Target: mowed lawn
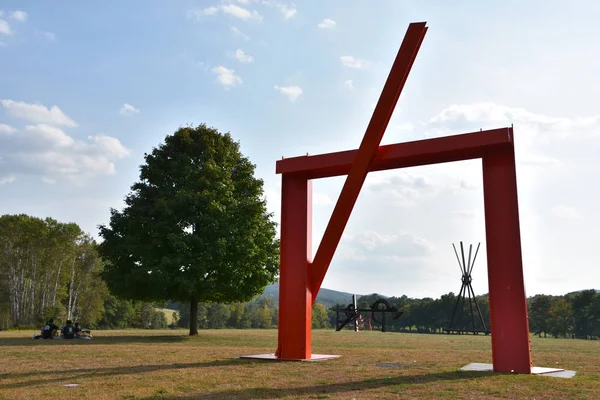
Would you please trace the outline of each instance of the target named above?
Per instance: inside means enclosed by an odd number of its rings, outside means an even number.
[[[460,367],[471,362],[491,362],[490,336],[423,335],[419,334],[318,330],[313,332],[313,352],[324,354],[340,354],[343,358],[321,362],[275,362],[237,359],[236,356],[273,352],[277,342],[277,330],[203,330],[198,337],[188,338],[185,331],[166,331],[129,330],[94,332],[94,340],[67,341],[63,340],[45,341],[31,339],[33,332],[0,332],[0,399],[67,398],[118,399],[399,399],[425,398],[433,399],[600,399],[600,341],[594,341],[532,338],[534,365],[576,370],[579,374],[572,379],[527,375],[483,373],[458,371]],[[80,384],[75,387],[65,387],[66,384]]]

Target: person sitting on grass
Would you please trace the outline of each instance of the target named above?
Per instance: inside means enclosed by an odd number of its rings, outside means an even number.
[[[76,331],[71,320],[67,320],[65,325],[62,330],[63,339],[75,339],[76,335]]]
[[[78,338],[91,338],[91,332],[88,330],[82,330],[79,322],[76,322],[74,327],[75,329],[75,333]]]
[[[56,335],[59,328],[54,323],[54,321],[51,317],[42,328],[41,333],[42,338],[45,339],[50,339],[54,337]]]

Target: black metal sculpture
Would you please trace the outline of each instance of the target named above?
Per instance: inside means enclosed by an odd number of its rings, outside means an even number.
[[[340,331],[349,323],[354,322],[355,328],[354,326],[355,331],[358,331],[358,321],[361,312],[371,312],[371,320],[381,325],[382,332],[386,332],[386,314],[391,313],[394,320],[400,317],[403,313],[403,311],[391,306],[385,299],[378,299],[367,309],[360,309],[357,307],[356,296],[353,294],[353,303],[349,304],[346,308],[336,308],[336,331]],[[376,318],[379,313],[381,315],[381,319]],[[340,318],[340,314],[344,314],[344,317]]]
[[[453,247],[462,275],[461,279],[462,283],[460,291],[458,295],[450,322],[449,327],[443,330],[447,333],[472,333],[476,334],[483,333],[487,335],[491,332],[487,328],[475,295],[472,285],[472,272],[480,245],[480,242],[471,261],[472,249],[472,245],[469,246],[468,262],[465,262],[465,254],[462,240],[460,244],[461,255],[460,259],[454,243]],[[456,317],[459,304],[462,300],[461,312],[463,311],[467,295],[468,297],[471,319],[471,329],[453,329],[452,327]],[[473,305],[474,303],[481,324],[480,329],[476,326]]]

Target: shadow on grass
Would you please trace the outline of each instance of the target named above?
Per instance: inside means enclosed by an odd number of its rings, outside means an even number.
[[[326,398],[330,395],[340,393],[353,392],[397,386],[401,386],[425,384],[432,382],[461,380],[488,377],[495,373],[489,372],[463,371],[453,371],[449,372],[431,373],[416,375],[406,375],[389,378],[374,378],[362,380],[291,388],[269,388],[261,387],[201,394],[195,394],[187,396],[168,396],[160,395],[148,397],[138,400],[154,400],[158,399],[165,400],[216,399],[216,400],[229,399],[277,399],[289,396],[296,396],[300,398]]]
[[[76,339],[72,340],[58,339],[53,339],[49,340],[39,339],[35,340],[30,337],[14,338],[4,338],[0,339],[0,346],[19,346],[70,345],[76,344],[81,345],[106,345],[117,344],[140,343],[144,344],[163,343],[174,343],[183,342],[189,339],[189,336],[183,334],[181,335],[174,335],[152,336],[141,335],[107,336],[95,336],[90,340]]]
[[[241,359],[226,359],[207,362],[193,363],[159,364],[151,365],[128,366],[107,368],[87,368],[57,371],[53,370],[43,370],[31,372],[17,373],[10,373],[0,374],[0,390],[12,388],[27,387],[52,383],[72,382],[84,378],[135,374],[178,369],[218,367],[251,364],[257,361]],[[6,379],[22,379],[26,379],[19,382],[3,383],[1,382]],[[49,376],[49,379],[43,379],[44,376]]]

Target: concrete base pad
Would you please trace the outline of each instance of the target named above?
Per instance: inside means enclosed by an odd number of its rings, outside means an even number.
[[[537,375],[557,377],[566,378],[571,378],[576,375],[576,371],[566,370],[559,368],[531,367],[531,373]],[[476,371],[493,372],[493,364],[481,363],[471,363],[461,368],[461,370],[468,371]]]
[[[249,359],[255,359],[275,361],[322,361],[342,357],[338,355],[312,354],[310,359],[294,360],[287,360],[276,357],[274,353],[268,354],[259,354],[253,355],[241,356],[238,358]]]

